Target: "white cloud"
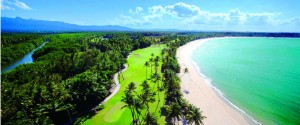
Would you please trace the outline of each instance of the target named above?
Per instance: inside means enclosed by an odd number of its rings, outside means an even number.
[[[173,5],[170,5],[165,7],[166,11],[170,12],[169,13],[169,14],[178,16],[179,17],[190,17],[195,16],[200,14],[201,12],[200,8],[194,5],[185,4],[185,3],[180,2]]]
[[[157,6],[149,7],[148,10],[149,13],[153,15],[164,15],[166,12],[166,10],[163,6],[159,5]]]
[[[272,13],[244,13],[240,11],[238,10],[240,9],[233,9],[226,13],[219,13],[203,12],[196,16],[192,18],[187,19],[189,20],[193,20],[196,24],[215,25],[228,25],[232,26],[247,25],[272,25],[276,23],[276,19],[275,18],[280,14]]]
[[[9,6],[3,5],[1,2],[1,10],[10,10],[15,11],[15,9]]]
[[[230,11],[228,15],[228,23],[231,24],[235,25],[242,24],[242,21],[243,23],[246,19],[245,14],[243,14],[243,13],[238,10],[240,9],[234,9],[230,10]]]
[[[282,24],[287,24],[296,26],[300,26],[300,18],[286,18],[284,19],[280,17],[282,15],[279,13],[268,13],[264,12],[258,13],[251,13],[243,12],[236,8],[232,9],[227,12],[218,13],[206,11],[195,5],[188,4],[181,2],[170,5],[164,6],[160,5],[148,7],[144,12],[142,8],[137,7],[135,10],[129,10],[130,16],[125,16],[123,15],[117,18],[115,22],[120,22],[120,24],[128,24],[136,26],[140,25],[142,28],[144,24],[150,25],[151,23],[151,27],[166,28],[176,28],[183,29],[187,28],[191,29],[204,28],[212,30],[216,30],[220,29],[225,30],[238,30],[243,28],[248,29],[255,31],[259,30],[259,28],[264,30],[271,29],[275,27],[279,30]],[[166,27],[170,25],[172,27]]]
[[[13,10],[14,12],[15,8],[11,6],[14,6],[21,9],[27,10],[31,10],[31,8],[26,4],[25,3],[18,0],[13,1],[5,0],[1,0],[1,10]]]
[[[148,14],[143,16],[142,18],[146,21],[151,21],[149,22],[157,21],[161,21],[161,17],[162,17],[167,13],[165,8],[163,6],[157,5],[159,6],[153,6],[148,8]]]
[[[249,25],[264,25],[273,24],[273,22],[275,14],[271,13],[264,13],[260,14],[245,14],[245,18],[246,18],[245,22],[242,24]]]
[[[112,24],[116,25],[114,24],[120,25],[121,23],[121,25],[136,26],[142,26],[152,24],[152,22],[144,19],[143,18],[139,19],[135,19],[130,16],[121,15],[121,16],[117,18],[118,19],[112,21]]]
[[[293,25],[300,26],[300,17],[296,17],[292,18],[283,20],[278,24],[282,25]]]
[[[15,0],[15,4],[14,2],[15,6],[16,6],[22,9],[27,10],[31,10],[31,8],[29,6],[22,2],[17,0]]]
[[[200,8],[194,5],[185,4],[185,3],[180,2],[172,5],[164,6],[164,7],[160,5],[157,6],[153,6],[148,8],[148,12],[152,15],[160,15],[156,17],[159,17],[167,14],[168,15],[179,17],[190,17],[195,16],[200,14],[201,12]]]
[[[141,7],[137,7],[135,10],[129,9],[129,13],[133,15],[138,14],[140,14],[143,10],[143,8]]]

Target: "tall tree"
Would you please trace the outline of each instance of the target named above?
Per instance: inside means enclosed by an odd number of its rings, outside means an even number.
[[[125,92],[128,93],[129,93],[133,92],[136,88],[135,83],[131,82],[131,84],[130,82],[126,88]]]
[[[155,92],[152,91],[154,90],[151,90],[149,85],[146,80],[141,84],[142,88],[142,91],[140,95],[139,94],[139,98],[144,105],[146,105],[146,109],[148,113],[149,111],[149,103],[151,103],[155,102]]]
[[[144,65],[146,68],[146,80],[147,78],[147,70],[149,66],[150,66],[148,61],[146,61]]]
[[[184,72],[183,74],[180,78],[186,74],[189,73],[188,69],[186,68],[185,67]]]
[[[156,91],[158,96],[158,100],[157,105],[155,111],[156,113],[159,104],[160,102],[160,91],[161,89],[159,83],[161,82],[159,82],[161,79],[160,75],[158,73],[154,73],[153,76],[154,77],[153,80],[154,84],[155,83],[154,87],[156,84]]]
[[[190,104],[188,107],[188,115],[187,113],[186,119],[188,123],[188,124],[192,124],[195,123],[195,125],[203,125],[203,121],[206,117],[202,115],[202,111],[200,111],[200,109],[196,107],[195,106]]]
[[[125,103],[127,103],[121,108],[129,108],[130,112],[131,110],[132,120],[132,124],[135,124],[136,117],[135,116],[135,110],[134,112],[135,108],[134,110],[135,101],[134,96],[132,92],[127,91],[125,94],[126,95],[122,97],[121,101]]]
[[[152,75],[152,71],[153,67],[152,68],[153,64],[152,64],[154,60],[152,57],[149,59],[150,69],[150,77]]]
[[[146,125],[158,125],[158,120],[157,122],[158,119],[155,115],[149,112],[147,112],[145,116],[144,123]]]

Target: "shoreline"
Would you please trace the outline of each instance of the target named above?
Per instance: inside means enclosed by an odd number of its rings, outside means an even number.
[[[220,91],[210,83],[209,79],[203,74],[200,71],[200,69],[191,58],[192,52],[204,43],[210,40],[218,39],[231,38],[237,38],[235,37],[217,37],[215,38],[208,38],[196,40],[190,42],[178,48],[176,56],[182,72],[186,67],[189,71],[187,74],[179,73],[178,76],[181,77],[181,81],[180,85],[183,92],[183,96],[186,100],[199,108],[203,111],[203,115],[207,117],[204,121],[203,120],[204,124],[213,125],[225,124],[232,125],[241,125],[239,124],[248,125],[255,125],[260,123],[254,119],[224,97],[221,91]]]

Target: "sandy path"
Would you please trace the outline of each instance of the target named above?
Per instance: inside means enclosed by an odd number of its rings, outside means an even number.
[[[110,90],[111,94],[102,101],[101,104],[105,103],[106,102],[111,98],[118,92],[120,88],[120,84],[118,78],[119,74],[120,74],[125,71],[128,67],[127,64],[124,64],[124,66],[125,68],[118,72],[114,74],[113,81],[114,79],[115,84]],[[127,59],[128,61],[128,59],[131,54],[131,52],[127,57],[126,61]]]
[[[114,79],[113,77],[115,84],[110,90],[111,94],[102,101],[101,104],[105,103],[106,102],[111,98],[118,92],[120,88],[120,84],[118,80],[118,76],[120,76],[117,74],[121,73],[120,74],[128,68],[128,66],[124,64],[125,68],[124,69],[120,71],[115,74],[114,75]]]
[[[181,72],[183,72],[184,68],[188,68],[189,72],[188,74],[183,75],[183,73],[179,73],[179,78],[181,75],[181,86],[184,97],[186,99],[191,103],[198,107],[202,110],[204,115],[207,117],[204,121],[204,125],[248,125],[257,124],[248,117],[243,113],[235,108],[217,94],[217,93],[205,80],[197,71],[197,69],[192,63],[190,56],[193,50],[197,49],[201,44],[214,38],[205,39],[197,40],[191,42],[177,49],[177,56],[178,62],[181,67]]]
[[[114,74],[114,77],[113,77],[115,84],[109,91],[112,93],[101,102],[99,103],[102,104],[106,102],[111,98],[118,92],[120,88],[120,84],[118,80],[118,76],[119,72],[120,74],[125,71],[128,67],[125,63],[124,66],[125,68],[118,72]],[[71,118],[72,119],[67,122],[64,124],[69,125],[73,123],[73,121],[74,121],[80,116],[83,114],[85,114],[92,111],[95,111],[98,106],[97,104],[96,106],[92,108],[87,110],[80,114]],[[127,60],[128,58],[131,54],[131,53],[127,56]]]

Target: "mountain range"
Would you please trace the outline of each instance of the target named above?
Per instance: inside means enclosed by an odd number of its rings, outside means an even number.
[[[29,19],[25,19],[18,17],[15,18],[1,17],[1,31],[4,32],[66,32],[85,31],[130,31],[135,30],[130,28],[116,25],[111,25],[97,26],[95,25],[85,26],[73,24],[57,21],[49,21],[41,20]]]

